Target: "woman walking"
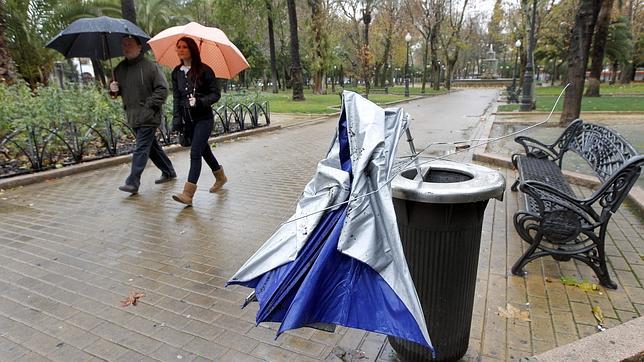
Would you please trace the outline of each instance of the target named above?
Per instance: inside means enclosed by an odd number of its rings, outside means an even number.
[[[175,67],[172,73],[173,99],[173,130],[182,130],[187,137],[191,137],[190,166],[188,177],[182,193],[173,195],[174,200],[187,205],[192,205],[192,201],[201,170],[203,157],[215,176],[215,182],[209,191],[215,193],[228,181],[222,166],[218,162],[211,150],[208,140],[214,124],[214,116],[211,106],[220,99],[220,89],[213,70],[207,65],[201,62],[199,49],[195,41],[188,37],[181,37],[176,44],[176,51],[181,63]]]

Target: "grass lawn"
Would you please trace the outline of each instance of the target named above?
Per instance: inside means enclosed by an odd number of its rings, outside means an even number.
[[[277,94],[269,93],[260,93],[260,97],[264,100],[268,100],[270,105],[271,112],[280,113],[296,113],[319,114],[328,114],[337,112],[337,109],[333,109],[328,107],[340,107],[340,97],[336,94],[318,95],[314,95],[310,92],[305,91],[305,101],[299,102],[292,101],[292,91],[286,92]],[[371,94],[368,99],[373,102],[380,105],[385,103],[397,101],[406,99],[401,95]]]
[[[622,84],[610,85],[603,83],[600,86],[600,94],[620,95],[621,94],[627,95],[636,94],[640,94],[644,95],[644,83],[634,83],[623,85]],[[562,85],[557,87],[537,87],[536,90],[537,95],[558,95],[564,87]]]
[[[644,112],[644,97],[637,97],[622,96],[618,97],[603,97],[595,98],[583,97],[581,111],[615,111],[638,112]],[[536,100],[537,102],[536,111],[550,111],[556,100],[557,96],[553,95],[537,95]],[[519,104],[508,104],[499,106],[499,111],[504,112],[514,111],[519,109]],[[563,96],[557,106],[555,111],[561,111],[563,106]]]

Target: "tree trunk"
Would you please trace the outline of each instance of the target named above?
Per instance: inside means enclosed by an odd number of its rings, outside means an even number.
[[[0,1],[0,82],[10,84],[15,81],[16,77],[13,61],[8,51],[5,36],[5,18],[4,1]]]
[[[325,94],[326,90],[323,86],[324,79],[326,78],[325,73],[325,69],[323,49],[323,31],[322,16],[320,8],[321,7],[320,0],[309,0],[309,5],[311,8],[311,18],[314,36],[315,58],[314,64],[312,68],[313,76],[313,88],[312,90],[314,94]]]
[[[271,74],[272,89],[272,93],[278,93],[277,66],[276,54],[275,45],[273,23],[272,0],[266,0],[267,18],[268,25],[269,47],[270,58]]]
[[[568,58],[568,63],[567,80],[572,83],[567,89],[564,98],[563,110],[560,117],[560,125],[566,126],[579,117],[584,86],[585,74],[587,66],[591,41],[596,18],[599,8],[601,4],[600,0],[581,0],[575,22],[572,32]]]
[[[595,33],[593,37],[593,46],[591,56],[591,62],[590,73],[588,81],[588,85],[585,96],[590,97],[600,97],[600,82],[601,72],[603,68],[603,62],[608,34],[611,12],[614,0],[603,0],[597,20]]]
[[[437,28],[435,32],[433,29],[430,38],[430,44],[432,72],[432,80],[433,90],[440,90],[440,66],[438,63],[438,56],[436,47],[437,41]]]
[[[451,89],[451,80],[453,72],[454,66],[455,65],[451,63],[453,62],[448,62],[446,70],[445,79],[445,86],[448,91]]]
[[[426,93],[426,85],[428,78],[428,66],[427,68],[428,63],[429,43],[429,39],[428,37],[424,38],[425,42],[423,49],[423,69],[422,78],[421,93]]]
[[[134,3],[134,0],[121,0],[121,5],[122,17],[127,20],[131,21],[132,23],[137,24],[136,17],[136,11]]]
[[[632,64],[626,63],[622,65],[622,71],[620,79],[622,85],[623,84],[629,84],[631,80],[631,72],[633,71],[633,67]]]
[[[552,71],[550,77],[551,77],[550,81],[550,85],[553,86],[556,78],[557,68],[557,61],[556,56],[553,60]]]
[[[617,80],[617,76],[618,66],[619,65],[617,61],[615,61],[612,65],[611,73],[611,78],[609,82],[610,85],[615,84]]]
[[[291,73],[293,93],[292,99],[295,101],[301,101],[305,100],[303,89],[304,86],[303,81],[303,77],[300,59],[298,31],[297,18],[295,0],[287,0],[290,33],[290,37],[291,69]]]
[[[370,90],[371,66],[371,58],[369,46],[369,30],[371,19],[371,1],[367,0],[365,3],[363,11],[363,22],[365,27],[364,32],[363,59],[363,73],[365,85],[365,94],[367,98]]]
[[[387,73],[390,65],[388,61],[390,56],[391,44],[391,37],[392,35],[390,31],[388,34],[387,32],[387,37],[385,40],[385,46],[382,59],[382,76],[378,79],[380,79],[380,86],[384,87],[386,83],[387,79]]]

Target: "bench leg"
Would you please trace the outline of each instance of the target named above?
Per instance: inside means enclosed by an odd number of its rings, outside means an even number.
[[[511,191],[516,192],[518,190],[519,180],[520,179],[516,179],[512,185],[511,187]]]
[[[588,255],[575,255],[572,257],[583,262],[592,268],[600,282],[601,285],[607,288],[612,289],[617,289],[617,284],[611,279],[607,268],[606,261],[606,257],[603,245],[603,243],[596,245],[597,252],[596,256],[593,251],[588,252]]]
[[[539,245],[539,241],[532,241],[530,246],[524,253],[515,263],[510,271],[515,275],[520,276],[524,276],[525,274],[523,267],[530,262],[542,256],[548,255],[544,252],[536,253],[535,252]]]

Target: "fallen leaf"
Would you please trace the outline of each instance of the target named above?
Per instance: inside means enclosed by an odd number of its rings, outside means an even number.
[[[560,279],[562,283],[562,284],[572,286],[577,286],[578,282],[579,281],[575,278],[566,276],[562,276]]]
[[[553,281],[547,277],[546,277],[544,278],[545,282],[550,283]]]
[[[531,321],[529,315],[529,311],[523,311],[513,306],[508,302],[505,309],[499,306],[497,307],[499,315],[508,319],[517,319],[523,321]]]
[[[586,280],[580,282],[576,278],[572,277],[562,276],[560,279],[562,283],[563,284],[569,286],[575,286],[587,292],[594,291],[600,291],[600,289],[598,285],[590,282]]]
[[[139,298],[140,299],[146,295],[142,292],[131,291],[128,296],[128,297],[122,300],[121,301],[121,305],[122,307],[126,307],[130,305],[136,306]]]
[[[593,283],[587,282],[589,281],[585,281],[577,284],[577,287],[587,292],[590,291],[598,291],[599,289],[598,285]]]
[[[597,321],[599,325],[602,325],[604,320],[604,316],[602,310],[600,306],[597,305],[592,307],[592,311],[593,315]]]

